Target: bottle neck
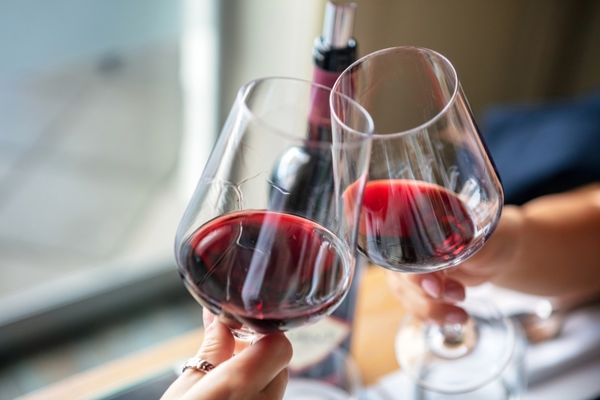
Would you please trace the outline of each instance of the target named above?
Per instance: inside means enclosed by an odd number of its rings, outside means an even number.
[[[312,82],[331,88],[341,73],[357,59],[357,42],[352,36],[356,3],[339,4],[328,0],[326,8],[322,35],[315,40],[313,50],[314,69]],[[314,95],[310,119],[311,124],[309,136],[312,140],[327,141],[331,140],[329,104],[329,95],[324,91],[319,91]]]
[[[354,39],[350,39],[347,43],[345,47],[335,48],[326,45],[321,37],[316,40],[313,52],[313,56],[315,68],[325,71],[332,72],[337,72],[338,75],[356,60],[357,52],[357,44]]]

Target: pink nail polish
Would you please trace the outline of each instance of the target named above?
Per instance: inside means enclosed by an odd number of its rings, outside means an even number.
[[[434,278],[423,278],[421,281],[421,286],[424,291],[430,296],[434,298],[438,298],[440,295],[441,290],[439,282]]]
[[[443,297],[450,301],[456,302],[464,300],[465,296],[465,292],[463,287],[456,283],[449,282],[444,289]]]

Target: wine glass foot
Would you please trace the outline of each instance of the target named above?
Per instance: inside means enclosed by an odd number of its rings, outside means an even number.
[[[455,323],[457,324],[445,324],[441,325],[433,324],[429,324],[425,329],[426,340],[431,352],[437,357],[450,360],[460,358],[466,356],[473,348],[477,342],[478,335],[477,326],[470,318],[465,324]]]
[[[443,327],[431,324],[412,316],[407,316],[400,327],[396,340],[396,355],[402,369],[421,387],[445,393],[456,393],[475,389],[497,378],[506,366],[515,349],[516,335],[515,328],[510,320],[504,317],[493,304],[483,301],[468,301],[463,306],[470,316],[470,320],[464,327],[448,326]]]

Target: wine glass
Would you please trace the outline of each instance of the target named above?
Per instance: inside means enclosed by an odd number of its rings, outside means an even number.
[[[413,47],[398,47],[377,51],[362,58],[346,69],[337,80],[332,91],[351,97],[367,109],[375,124],[369,170],[369,178],[365,187],[358,237],[358,247],[373,263],[395,271],[414,273],[432,272],[456,266],[480,249],[492,233],[499,219],[503,203],[503,190],[493,163],[481,138],[454,68],[446,58],[431,50]],[[397,343],[401,366],[420,385],[445,392],[463,391],[481,385],[497,376],[510,357],[514,344],[514,327],[491,303],[479,302],[470,305],[468,301],[463,305],[471,317],[466,324],[439,324],[422,321],[408,314],[400,329]],[[345,193],[348,202],[355,201],[354,187],[350,186]],[[355,189],[360,191],[360,181]]]
[[[311,131],[329,123],[329,88],[293,78],[265,78],[249,82],[240,89],[225,124],[177,230],[175,248],[178,267],[185,286],[197,301],[230,327],[239,339],[251,340],[253,335],[285,330],[314,321],[332,312],[343,299],[351,284],[355,262],[354,255],[358,210],[347,211],[339,193],[355,182],[365,182],[369,153],[368,133],[372,130],[372,121],[364,109],[343,94],[334,96],[344,115],[333,124],[332,134],[336,143],[311,139]]]

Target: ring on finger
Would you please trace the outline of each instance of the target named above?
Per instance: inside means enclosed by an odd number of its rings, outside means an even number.
[[[201,358],[197,357],[192,357],[185,362],[182,368],[182,374],[188,369],[192,369],[201,372],[205,374],[209,372],[216,367],[215,365]]]

